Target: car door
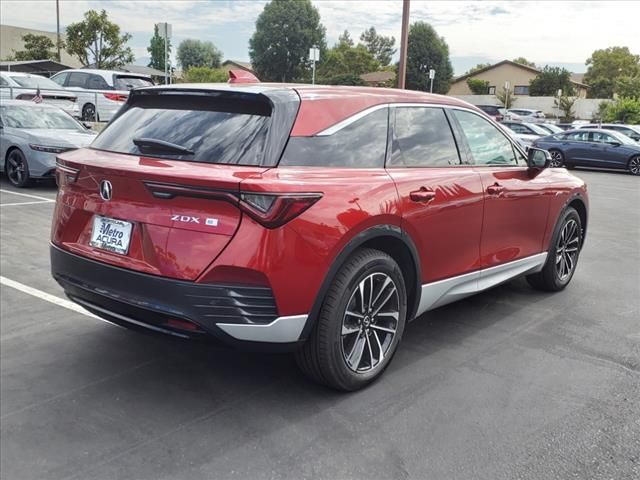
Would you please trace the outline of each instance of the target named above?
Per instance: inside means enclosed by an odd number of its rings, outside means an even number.
[[[401,205],[403,228],[413,240],[420,254],[423,284],[463,274],[480,268],[479,256],[483,203],[482,187],[479,174],[473,170],[473,166],[461,163],[458,148],[447,116],[442,108],[418,106],[399,106],[392,109],[390,117],[390,134],[392,139],[386,167],[397,188]]]
[[[550,195],[548,177],[553,174],[547,169],[533,171],[528,167],[525,157],[502,131],[475,112],[455,108],[452,112],[457,124],[461,142],[468,150],[474,164],[474,170],[480,175],[485,197],[480,251],[482,268],[488,268],[541,253],[544,249],[543,242],[550,203]]]
[[[621,147],[621,142],[611,135],[605,132],[598,131],[590,132],[591,162],[591,166],[605,168],[620,168],[621,164],[626,166],[627,157],[624,151]]]
[[[566,161],[572,165],[580,165],[587,166],[590,164],[592,151],[589,141],[589,132],[585,130],[579,130],[565,134],[563,138],[560,146]]]

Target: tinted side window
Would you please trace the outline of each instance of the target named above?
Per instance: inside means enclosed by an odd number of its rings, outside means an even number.
[[[8,82],[2,77],[0,77],[0,85],[3,86],[8,86]]]
[[[105,79],[98,75],[90,74],[85,88],[91,89],[95,89],[99,90],[110,89],[110,87],[105,80]]]
[[[464,111],[457,110],[453,110],[453,114],[458,121],[463,131],[476,165],[517,165],[518,163],[512,144],[505,136],[505,135],[485,119],[476,114]]]
[[[577,142],[585,142],[589,140],[589,132],[587,131],[575,131],[577,132],[573,132],[566,135],[566,140]]]
[[[75,87],[86,88],[86,83],[88,75],[89,74],[77,72],[71,72],[69,76],[68,87]]]
[[[63,86],[69,74],[67,73],[61,73],[57,75],[56,75],[50,79],[52,80],[58,84],[62,86]]]
[[[456,165],[460,164],[458,152],[450,126],[443,110],[438,108],[416,107],[397,107],[395,111],[392,155],[389,163],[390,167],[432,167]]]
[[[593,132],[592,135],[592,140],[593,142],[604,143],[615,143],[616,141],[612,136],[605,133],[599,132]]]
[[[291,137],[280,161],[279,166],[313,166],[359,168],[383,168],[386,152],[389,108],[384,108],[375,111],[334,133],[327,136],[297,137]]]

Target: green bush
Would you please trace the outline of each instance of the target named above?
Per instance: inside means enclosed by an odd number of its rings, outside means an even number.
[[[346,73],[323,78],[319,78],[316,83],[320,84],[333,85],[361,86],[366,86],[366,82],[361,79],[359,75],[351,73]]]
[[[562,111],[563,115],[560,120],[565,123],[572,122],[575,118],[575,113],[573,109],[577,99],[577,97],[562,96],[558,99],[554,99],[554,106]]]
[[[631,98],[619,98],[609,105],[605,110],[604,119],[607,122],[619,122],[629,124],[640,124],[640,100]]]
[[[482,80],[473,78],[469,78],[466,82],[469,88],[473,94],[478,95],[487,95],[489,87],[489,82]]]
[[[204,67],[191,67],[184,72],[183,77],[184,82],[189,83],[213,83],[226,82],[229,77],[227,69],[221,68],[212,68],[202,66]]]

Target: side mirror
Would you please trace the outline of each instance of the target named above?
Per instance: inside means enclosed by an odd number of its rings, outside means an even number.
[[[614,147],[618,147],[622,144],[621,143],[616,141],[611,141],[613,142],[607,142],[608,145]]]
[[[551,161],[551,156],[549,152],[545,150],[539,148],[533,147],[529,147],[528,152],[527,150],[528,159],[527,159],[529,167],[534,168],[540,169],[547,168]]]

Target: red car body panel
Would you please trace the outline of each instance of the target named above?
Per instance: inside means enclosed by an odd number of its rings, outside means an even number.
[[[52,230],[52,244],[61,251],[121,269],[202,286],[226,284],[271,289],[279,317],[310,314],[321,297],[321,292],[336,267],[336,259],[360,236],[382,225],[396,230],[415,246],[419,268],[417,283],[424,285],[546,252],[558,216],[571,200],[578,199],[587,211],[586,188],[583,182],[562,169],[534,169],[527,167],[482,167],[467,165],[437,168],[351,168],[223,165],[169,160],[89,149],[60,154],[59,189]],[[301,101],[290,136],[313,136],[355,114],[375,105],[405,103],[457,106],[482,113],[463,101],[441,96],[387,89],[367,88],[287,86],[297,91]],[[243,193],[268,194],[318,194],[322,197],[304,212],[277,228],[267,228],[223,196],[238,197]],[[93,216],[98,215],[128,221],[134,225],[128,254],[123,255],[89,246]],[[155,196],[150,182],[181,188],[200,188],[220,193],[220,197]],[[100,197],[100,183],[107,178],[113,185],[114,196],[109,202]],[[255,84],[250,91],[283,87]],[[77,170],[76,179],[64,175],[64,169]],[[201,222],[206,218],[215,219],[215,229]]]

